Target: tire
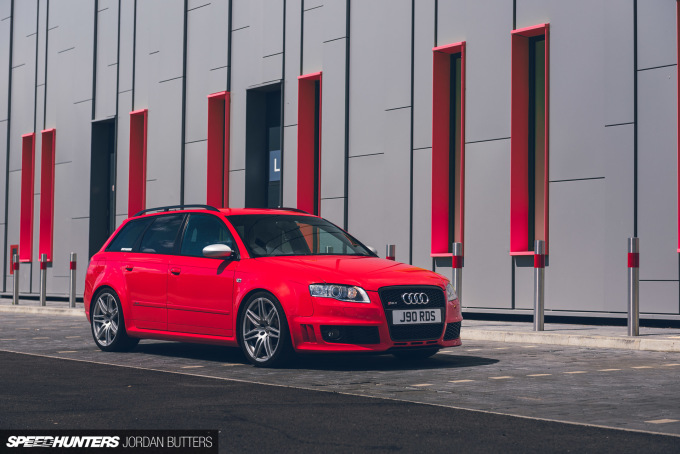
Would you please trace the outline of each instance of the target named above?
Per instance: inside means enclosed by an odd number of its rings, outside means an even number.
[[[392,354],[397,358],[401,360],[408,361],[414,361],[423,360],[431,357],[435,355],[439,350],[439,348],[425,348],[421,349],[411,350],[396,351]]]
[[[129,337],[125,329],[124,317],[119,299],[116,293],[110,288],[104,288],[96,293],[95,297],[92,299],[90,317],[91,330],[95,343],[101,350],[109,352],[116,351],[128,351],[135,347],[138,343],[139,339]]]
[[[293,351],[286,317],[282,307],[276,298],[268,292],[257,292],[249,297],[241,306],[237,329],[239,343],[246,358],[254,365],[258,367],[274,367],[282,365],[288,361],[292,355]]]

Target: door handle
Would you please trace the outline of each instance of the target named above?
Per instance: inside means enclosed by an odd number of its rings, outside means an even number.
[[[131,265],[126,265],[125,268],[126,271],[131,271],[133,270],[133,266]]]
[[[171,268],[170,270],[171,274],[175,275],[179,275],[181,271],[180,268]]]

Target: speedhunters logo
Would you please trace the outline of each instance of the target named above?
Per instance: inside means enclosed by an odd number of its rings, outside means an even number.
[[[145,453],[166,452],[197,453],[218,453],[218,430],[208,430],[189,431],[185,430],[171,431],[141,431],[137,430],[119,431],[68,430],[58,431],[16,431],[2,430],[0,434],[0,452],[23,452],[27,450],[33,453],[48,452],[80,452],[141,452]]]
[[[51,436],[10,436],[6,445],[9,448],[115,448],[119,446],[120,438],[117,436],[110,437],[106,436],[59,436],[55,437]]]

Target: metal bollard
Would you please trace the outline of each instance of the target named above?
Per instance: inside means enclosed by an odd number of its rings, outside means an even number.
[[[534,250],[534,323],[533,327],[534,331],[544,331],[544,291],[545,269],[545,242],[542,240],[536,240]]]
[[[19,265],[20,263],[18,254],[13,254],[13,300],[12,305],[19,305]]]
[[[44,253],[40,255],[40,282],[39,297],[41,306],[46,306],[46,279],[47,261],[47,257]]]
[[[387,245],[386,248],[386,259],[389,260],[396,260],[396,246],[394,245]]]
[[[70,264],[69,283],[70,281],[69,290],[69,308],[76,308],[76,272],[77,254],[74,252],[70,252]]]
[[[462,247],[462,243],[458,242],[454,242],[452,245],[452,284],[458,298],[459,303],[462,308],[462,270],[463,264]]]
[[[628,326],[628,336],[639,336],[639,238],[631,236],[628,240]]]

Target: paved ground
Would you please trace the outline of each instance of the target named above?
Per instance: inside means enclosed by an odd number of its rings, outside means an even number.
[[[138,429],[220,429],[220,452],[227,452],[485,452],[593,452],[602,453],[677,452],[677,437],[580,426],[380,399],[290,388],[259,385],[179,374],[175,374],[0,352],[3,371],[0,375],[0,427],[7,429],[43,428]]]
[[[322,356],[304,357],[287,369],[263,370],[248,366],[237,349],[144,340],[132,353],[104,353],[95,347],[85,318],[50,315],[0,313],[0,351],[15,352],[176,373],[249,383],[274,384],[308,390],[319,390],[411,402],[568,422],[680,435],[680,354],[674,353],[552,346],[482,341],[464,341],[464,347],[445,350],[429,360],[416,364],[405,364],[390,356]]]

